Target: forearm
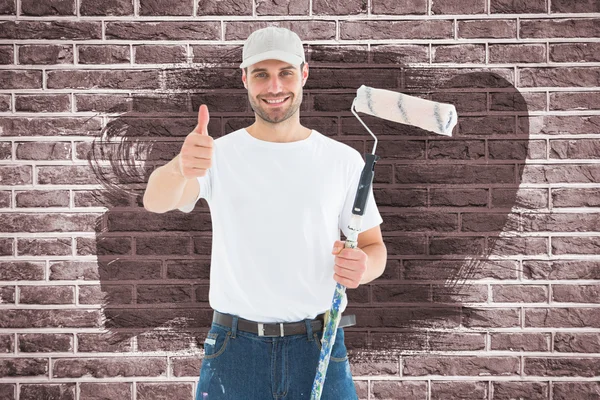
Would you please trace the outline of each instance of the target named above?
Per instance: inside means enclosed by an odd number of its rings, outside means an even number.
[[[367,264],[367,269],[364,274],[360,282],[361,285],[368,283],[374,280],[383,274],[386,265],[387,259],[387,250],[385,245],[380,243],[375,243],[361,248],[362,251],[368,255]]]
[[[163,213],[172,209],[175,207],[182,195],[188,179],[184,178],[178,171],[178,155],[168,163],[158,168],[150,175],[146,189],[143,198],[143,203],[146,210],[157,213]]]

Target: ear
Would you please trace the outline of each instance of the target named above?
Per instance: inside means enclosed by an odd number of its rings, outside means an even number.
[[[305,64],[306,73],[306,77],[304,77],[304,70],[302,76],[303,77],[303,81],[302,86],[304,87],[305,84],[308,78],[309,74],[308,69],[309,71],[308,63]]]

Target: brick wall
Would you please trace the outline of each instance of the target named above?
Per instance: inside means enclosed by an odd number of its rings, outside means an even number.
[[[193,399],[202,357],[202,343],[210,322],[208,291],[212,226],[208,206],[203,199],[192,214],[145,212],[140,200],[150,172],[176,155],[185,136],[194,128],[198,106],[207,103],[211,116],[208,132],[215,138],[251,124],[255,120],[240,76],[241,46],[251,31],[274,23],[295,30],[304,41],[310,70],[301,111],[301,123],[365,153],[372,150],[373,140],[349,109],[359,85],[385,88],[456,105],[460,120],[451,138],[361,115],[378,139],[374,192],[382,217],[389,262],[382,278],[349,291],[349,312],[357,314],[357,325],[346,329],[346,342],[360,399],[557,399],[600,399],[600,257],[600,113],[600,6],[597,1],[537,0],[287,1],[252,1],[64,0],[0,0],[0,205],[0,399]]]

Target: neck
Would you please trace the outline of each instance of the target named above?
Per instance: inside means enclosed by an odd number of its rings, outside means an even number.
[[[255,138],[265,141],[283,143],[293,142],[303,140],[309,137],[311,133],[311,129],[302,126],[299,122],[291,126],[288,124],[281,123],[277,124],[260,123],[258,119],[254,124],[246,128],[245,129]]]

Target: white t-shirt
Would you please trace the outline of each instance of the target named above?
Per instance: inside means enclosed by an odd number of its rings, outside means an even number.
[[[286,143],[269,142],[255,138],[243,128],[214,140],[213,164],[205,176],[199,177],[200,193],[194,203],[178,209],[190,213],[201,196],[209,205],[213,227],[210,278],[209,303],[212,309],[258,322],[291,322],[313,318],[330,309],[336,283],[333,277],[335,256],[332,252],[334,242],[340,239],[340,228],[346,237],[350,234],[348,227],[360,175],[365,164],[361,154],[354,148],[325,136],[315,130],[304,140]],[[361,233],[383,222],[374,199],[372,185],[361,224]],[[348,298],[345,294],[339,311],[345,310]]]

